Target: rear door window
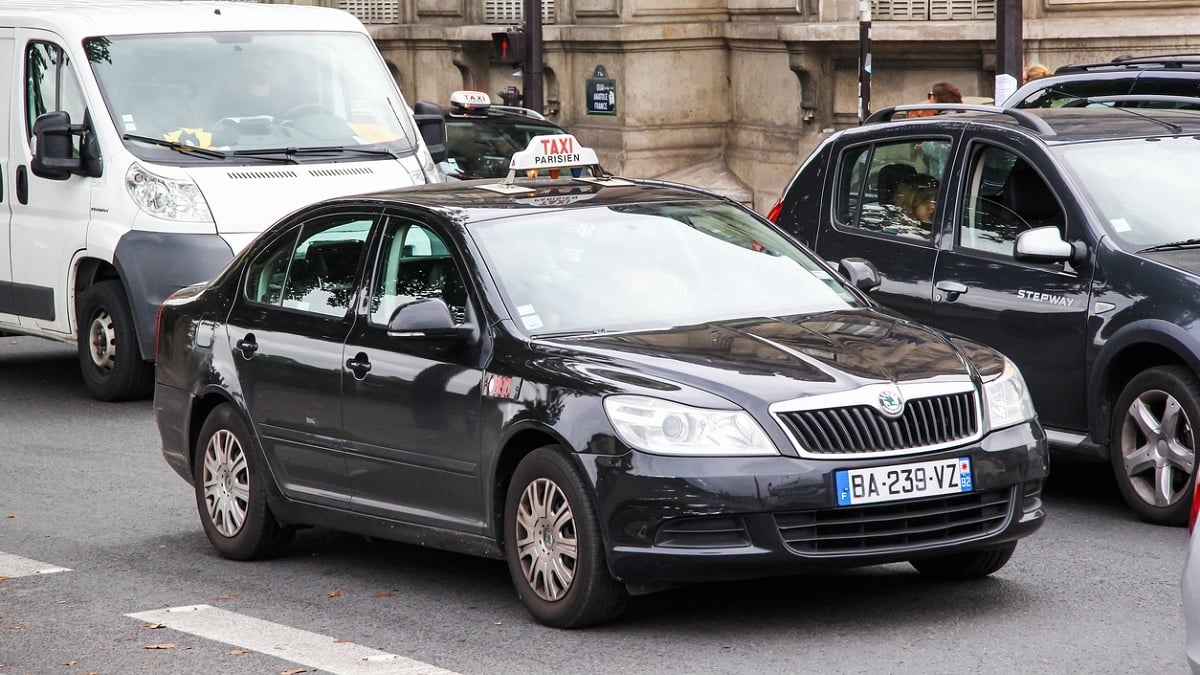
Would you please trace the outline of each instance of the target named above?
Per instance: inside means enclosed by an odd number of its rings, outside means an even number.
[[[835,200],[835,211],[840,225],[909,239],[931,242],[938,198],[950,158],[951,142],[949,138],[918,138],[856,147],[843,154],[840,167],[838,191]]]

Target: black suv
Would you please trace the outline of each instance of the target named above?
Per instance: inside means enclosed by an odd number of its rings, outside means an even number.
[[[1118,104],[1135,107],[1195,107],[1194,103],[1179,101],[1173,103],[1152,99],[1157,95],[1200,97],[1200,54],[1167,54],[1136,57],[1120,57],[1107,62],[1066,65],[1056,69],[1053,75],[1028,82],[1003,102],[1004,107],[1031,108],[1060,107],[1073,101],[1119,95],[1142,95],[1152,98]]]
[[[1188,110],[1075,107],[1031,110],[941,106],[943,115],[895,122],[893,107],[879,111],[862,126],[833,134],[805,161],[768,216],[828,260],[864,257],[878,269],[883,283],[872,295],[881,303],[922,322],[989,344],[1010,356],[1022,370],[1053,447],[1110,459],[1128,505],[1144,520],[1165,524],[1186,523],[1193,491],[1200,410],[1200,254],[1200,113]]]

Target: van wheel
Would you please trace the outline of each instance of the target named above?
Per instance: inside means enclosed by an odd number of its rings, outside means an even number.
[[[282,525],[276,520],[267,503],[265,484],[267,477],[253,454],[249,431],[242,417],[233,406],[226,403],[215,408],[205,421],[201,429],[193,469],[193,480],[197,505],[205,532],[211,544],[222,557],[237,560],[253,560],[278,556],[285,552],[293,538],[295,527]]]
[[[1115,406],[1110,439],[1110,456],[1118,485],[1126,501],[1139,518],[1147,522],[1163,525],[1183,525],[1187,523],[1196,479],[1197,424],[1200,423],[1200,384],[1188,368],[1181,366],[1163,366],[1149,369],[1135,376],[1124,389]]]
[[[153,390],[153,365],[142,359],[131,312],[120,281],[100,281],[79,294],[77,347],[83,378],[87,387],[95,398],[105,401],[114,401],[147,398]]]
[[[546,625],[563,628],[577,628],[604,622],[617,617],[625,608],[628,598],[627,590],[609,574],[597,515],[586,484],[578,471],[556,446],[545,446],[527,455],[517,467],[507,493],[504,524],[505,554],[512,580],[519,596],[536,620]]]

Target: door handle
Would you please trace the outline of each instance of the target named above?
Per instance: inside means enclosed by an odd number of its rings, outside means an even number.
[[[946,280],[942,280],[935,283],[936,289],[945,295],[945,300],[951,302],[957,299],[959,295],[966,293],[969,290],[967,286],[959,282]],[[941,295],[938,295],[934,300],[942,300]]]
[[[255,337],[251,333],[242,338],[235,343],[236,348],[241,351],[242,357],[248,361],[258,349],[258,346]]]
[[[16,192],[17,198],[20,204],[25,205],[28,203],[28,177],[26,165],[21,165],[17,167],[16,178]]]
[[[363,352],[360,352],[352,358],[346,361],[346,367],[351,370],[356,380],[363,380],[371,369],[371,364],[367,355]]]

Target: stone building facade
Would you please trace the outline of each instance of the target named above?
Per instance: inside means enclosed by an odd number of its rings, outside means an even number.
[[[544,105],[554,120],[596,149],[605,168],[624,175],[679,180],[721,191],[765,213],[800,163],[830,131],[858,123],[859,0],[544,0]],[[510,66],[496,62],[490,33],[521,22],[521,0],[290,0],[298,4],[324,4],[352,11],[368,26],[409,101],[430,100],[445,104],[452,90],[470,88],[496,94],[506,86],[522,84]],[[869,0],[872,11],[872,107],[923,101],[928,87],[939,80],[952,81],[968,96],[992,97],[994,74],[996,0]],[[1200,3],[1193,0],[1022,0],[1025,63],[1040,62],[1052,68],[1069,63],[1107,60],[1122,54],[1200,52]],[[601,65],[616,85],[616,115],[589,114],[585,98],[587,81]]]

